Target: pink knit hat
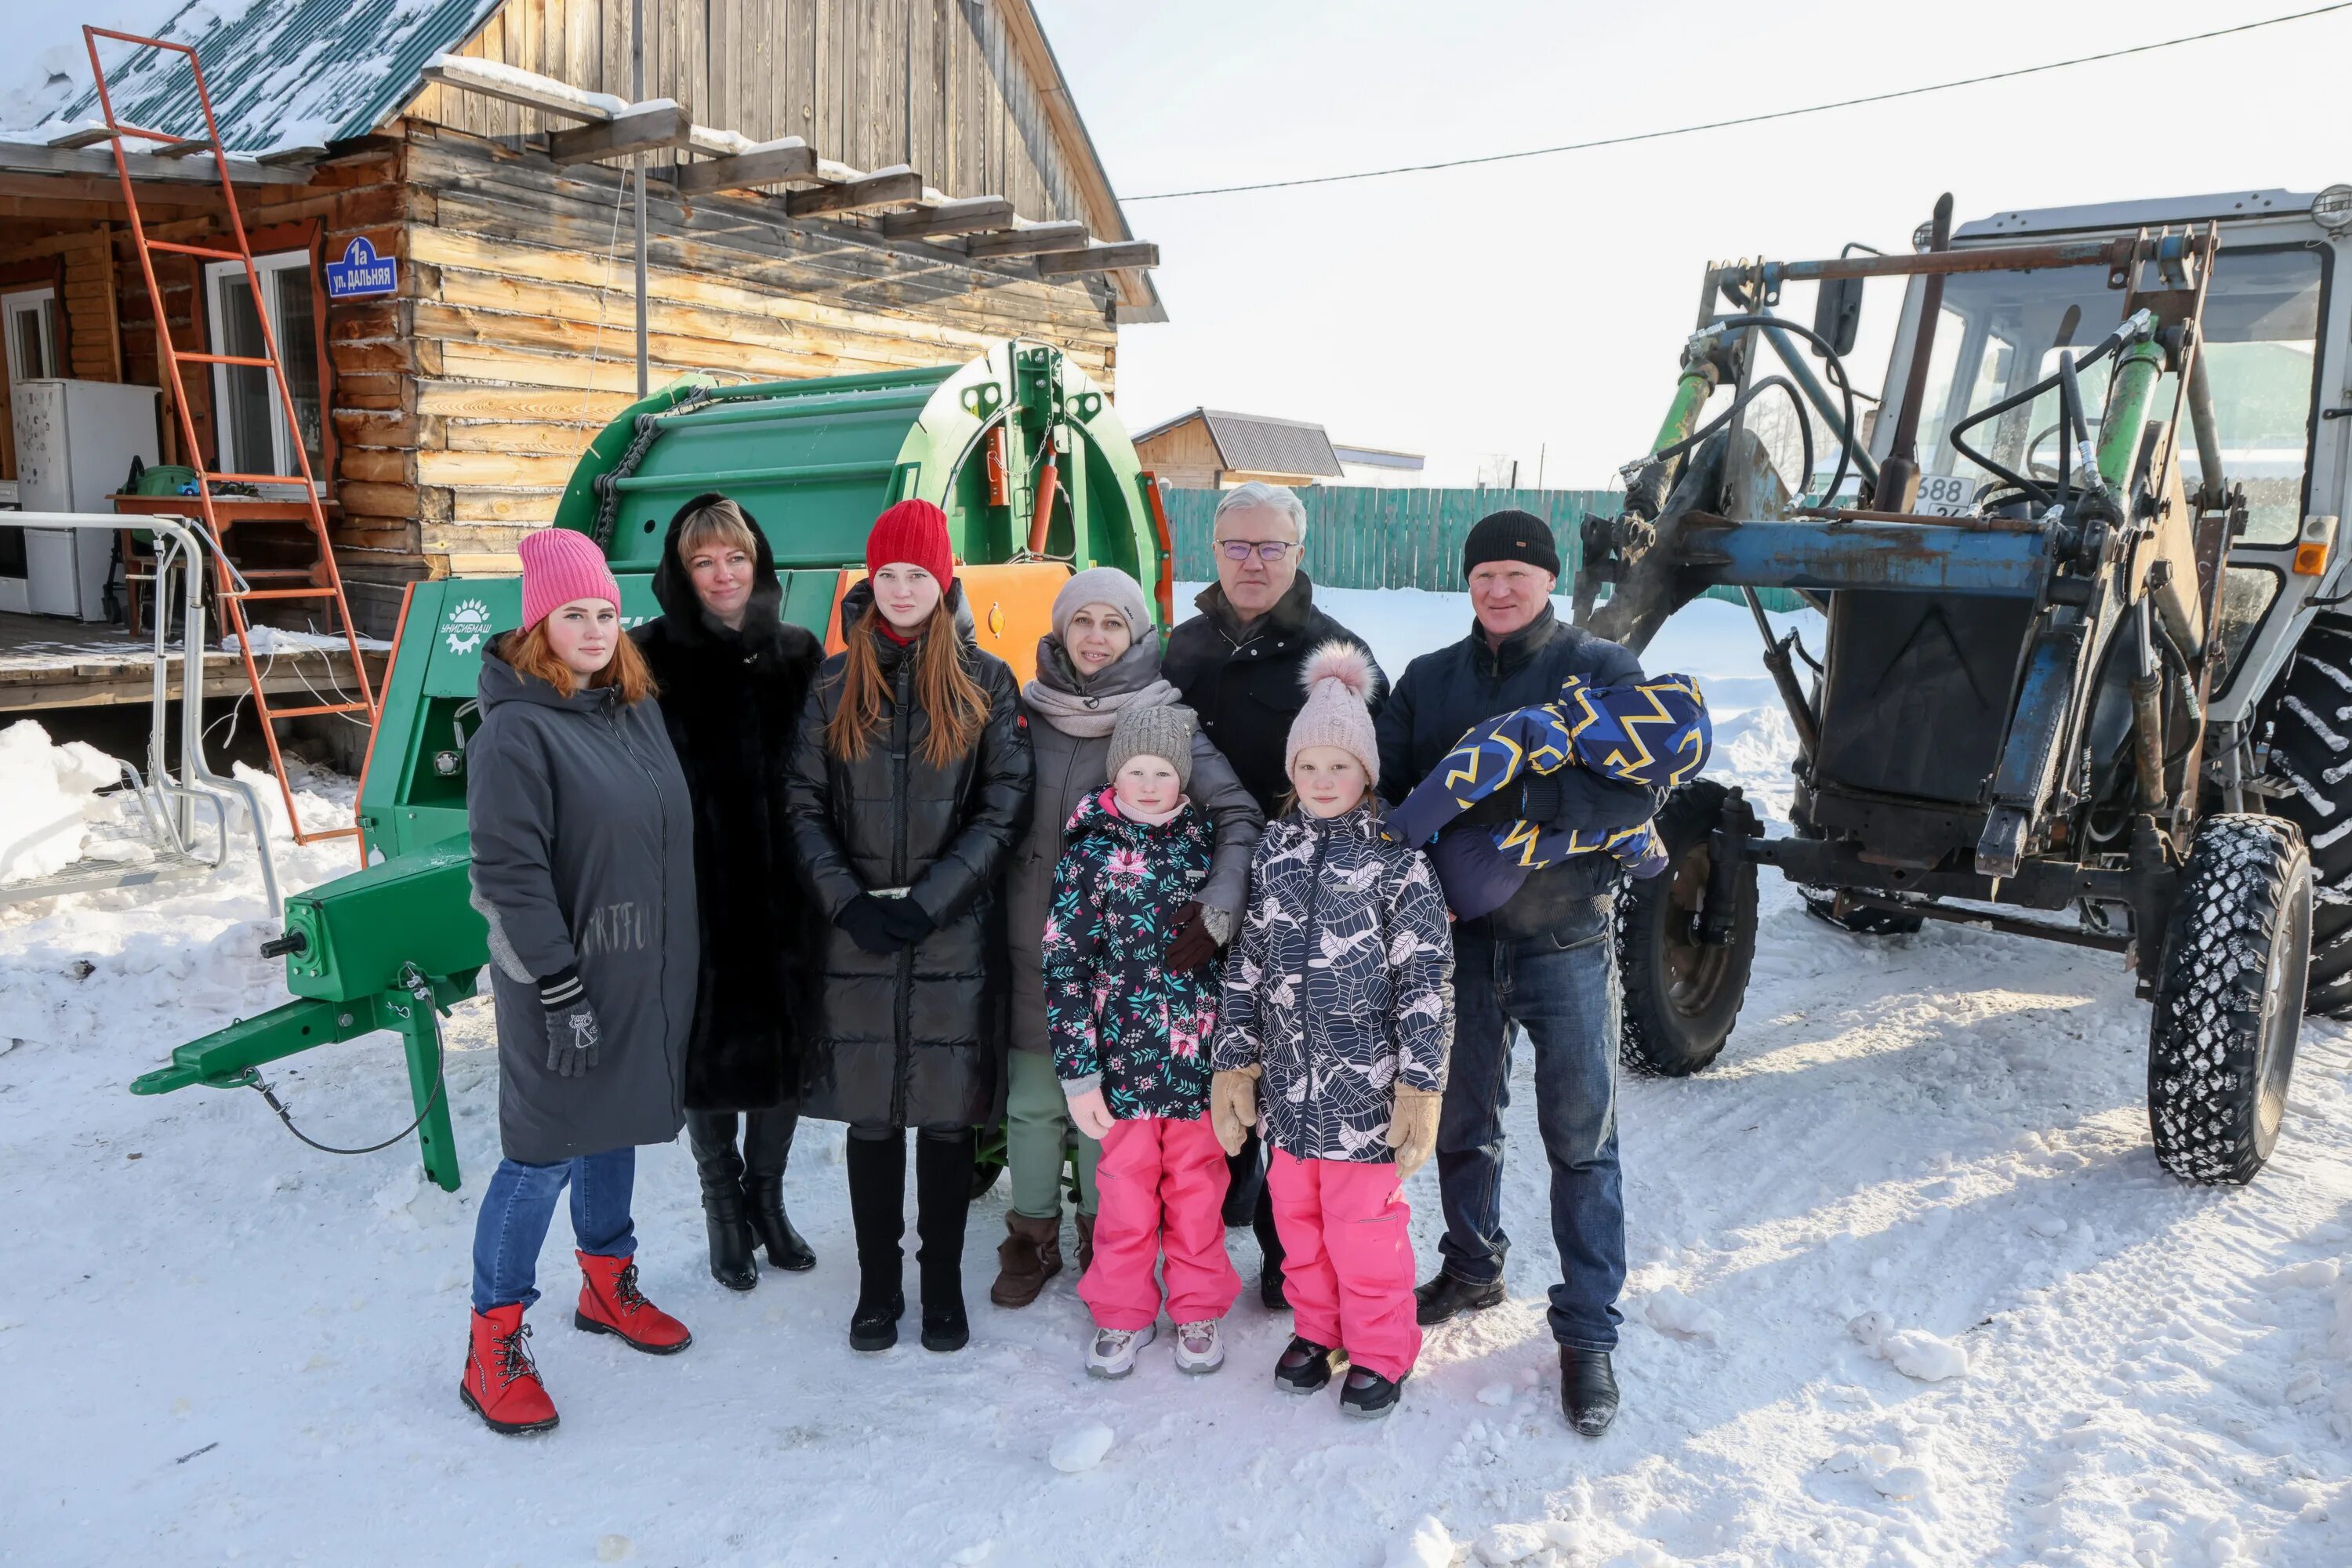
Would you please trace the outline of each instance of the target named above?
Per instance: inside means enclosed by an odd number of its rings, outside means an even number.
[[[621,593],[602,552],[586,534],[559,527],[548,527],[525,536],[517,548],[522,563],[523,628],[529,630],[563,605],[578,599],[604,598],[620,609]]]
[[[1356,757],[1364,768],[1369,784],[1377,785],[1380,770],[1378,740],[1367,704],[1372,689],[1373,665],[1363,649],[1349,642],[1334,640],[1318,647],[1307,658],[1301,677],[1308,693],[1288,732],[1285,758],[1286,775],[1293,769],[1300,751],[1317,746],[1337,746]]]

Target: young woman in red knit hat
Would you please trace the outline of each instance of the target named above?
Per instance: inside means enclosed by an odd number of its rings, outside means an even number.
[[[481,724],[466,747],[473,903],[488,923],[498,1036],[502,1161],[483,1193],[474,1241],[472,1338],[460,1397],[495,1430],[515,1434],[552,1428],[558,1418],[526,1346],[525,1310],[538,1299],[534,1267],[558,1201],[567,1186],[582,1283],[572,1324],[655,1354],[675,1353],[691,1343],[686,1326],[652,1305],[639,1289],[631,1207],[635,1145],[673,1141],[683,1122],[684,1059],[696,994],[698,953],[691,804],[642,656],[620,627],[620,593],[600,551],[583,533],[550,528],[521,542],[523,625],[484,651],[478,687]]]
[[[977,647],[955,573],[944,512],[928,501],[903,500],[880,514],[867,541],[867,577],[843,599],[844,653],[826,660],[812,690],[788,768],[787,800],[797,852],[827,921],[816,1014],[803,1038],[803,1113],[848,1123],[848,1178],[861,1286],[849,1332],[853,1349],[879,1352],[895,1344],[902,1314],[906,1130],[915,1128],[922,1344],[954,1352],[969,1341],[961,1268],[977,1129],[995,1112],[1004,1006],[1001,874],[1029,813],[1033,764],[1010,668]]]

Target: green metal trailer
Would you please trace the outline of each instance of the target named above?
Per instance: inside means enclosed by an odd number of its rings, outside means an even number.
[[[864,541],[875,515],[901,499],[928,499],[945,510],[983,646],[1026,668],[1054,589],[1074,566],[1116,565],[1154,586],[1161,621],[1170,618],[1173,561],[1157,491],[1108,396],[1052,346],[1014,340],[961,365],[727,387],[693,375],[628,408],[592,441],[571,479],[552,524],[588,533],[604,550],[622,587],[625,624],[656,616],[650,583],[670,516],[693,496],[717,489],[743,504],[768,538],[785,584],[784,616],[838,644],[835,612],[845,584],[862,572]],[[169,1064],[134,1080],[133,1093],[258,1086],[258,1067],[307,1049],[389,1030],[402,1037],[425,1173],[447,1191],[460,1183],[442,1081],[436,1016],[474,993],[488,959],[485,924],[468,902],[465,757],[482,648],[520,619],[520,580],[511,576],[453,578],[413,584],[405,602],[356,805],[368,867],[287,900],[284,932],[264,952],[285,957],[291,1002],[176,1047]]]

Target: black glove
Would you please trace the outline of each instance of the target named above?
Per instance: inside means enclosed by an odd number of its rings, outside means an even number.
[[[896,932],[889,905],[901,900],[886,900],[863,892],[843,908],[836,922],[864,952],[879,956],[894,955],[908,943]]]
[[[549,1047],[546,1065],[550,1071],[562,1078],[577,1078],[597,1065],[602,1029],[575,970],[568,968],[541,983],[541,999],[545,1009]]]
[[[1197,900],[1184,904],[1178,912],[1165,955],[1165,965],[1170,973],[1186,973],[1213,962],[1217,955],[1218,945],[1202,917],[1202,907]]]
[[[877,900],[883,905],[888,930],[903,948],[915,946],[932,934],[936,928],[929,914],[910,896]]]
[[[1490,828],[1508,826],[1527,815],[1522,805],[1523,780],[1514,779],[1463,813],[1457,821],[1462,825]]]

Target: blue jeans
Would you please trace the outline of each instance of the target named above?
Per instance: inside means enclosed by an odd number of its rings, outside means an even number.
[[[472,1300],[477,1313],[519,1302],[528,1306],[541,1299],[535,1285],[535,1267],[559,1198],[568,1183],[576,1246],[583,1253],[615,1258],[632,1257],[635,1243],[630,1209],[636,1152],[632,1146],[541,1166],[503,1159],[486,1187],[478,1214],[473,1251]]]
[[[1499,1280],[1509,1242],[1501,1221],[1500,1198],[1505,1136],[1500,1113],[1509,1101],[1510,1025],[1523,1026],[1534,1046],[1538,1123],[1549,1165],[1552,1231],[1563,1277],[1549,1291],[1549,1326],[1559,1343],[1577,1350],[1609,1351],[1616,1345],[1621,1317],[1616,1306],[1626,1269],[1622,1198],[1614,1113],[1618,1040],[1619,996],[1612,940],[1606,929],[1560,948],[1550,937],[1456,934],[1454,987],[1456,1027],[1435,1150],[1446,1229],[1440,1245],[1444,1271],[1469,1284]]]

